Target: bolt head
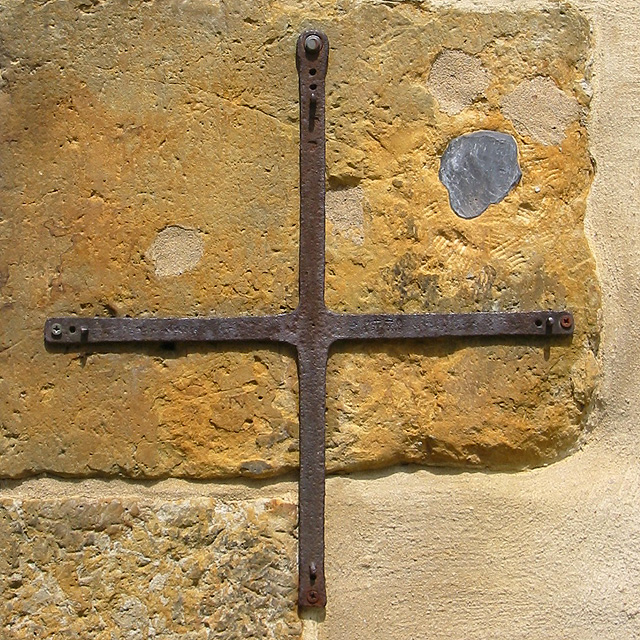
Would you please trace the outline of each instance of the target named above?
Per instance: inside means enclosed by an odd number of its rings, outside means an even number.
[[[570,316],[566,315],[561,318],[560,323],[563,328],[567,329],[571,328],[572,324],[572,320]]]
[[[305,39],[304,46],[307,53],[314,54],[318,52],[322,46],[322,42],[320,38],[316,35],[310,35]]]
[[[57,323],[52,325],[51,330],[51,335],[56,338],[60,337],[62,334],[62,326]]]

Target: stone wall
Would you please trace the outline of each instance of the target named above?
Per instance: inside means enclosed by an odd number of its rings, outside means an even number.
[[[639,397],[633,386],[637,349],[637,185],[639,21],[632,0],[557,2],[483,0],[458,2],[166,2],[0,2],[2,130],[0,240],[0,627],[8,639],[29,638],[529,638],[629,638],[639,634],[638,466],[633,446]],[[227,349],[219,345],[46,350],[41,336],[45,318],[58,315],[139,316],[252,315],[292,311],[297,303],[297,81],[294,53],[298,33],[311,25],[327,31],[331,44],[327,90],[327,305],[346,312],[443,312],[573,310],[577,327],[572,340],[523,339],[343,345],[329,359],[327,406],[327,608],[326,616],[296,610],[297,379],[294,353],[268,344]]]

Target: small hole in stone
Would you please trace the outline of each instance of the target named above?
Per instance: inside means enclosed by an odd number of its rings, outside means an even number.
[[[76,328],[75,325],[71,325],[70,327],[69,325],[69,332],[72,333],[72,334],[76,332]]]

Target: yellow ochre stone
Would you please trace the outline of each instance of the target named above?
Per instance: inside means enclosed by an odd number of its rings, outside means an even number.
[[[585,203],[593,177],[585,119],[589,104],[590,35],[588,22],[571,7],[550,5],[545,11],[475,13],[417,3],[309,2],[108,2],[84,4],[53,2],[3,2],[0,15],[2,216],[0,224],[0,475],[13,478],[35,474],[215,477],[279,475],[298,466],[296,354],[277,345],[117,347],[48,352],[41,337],[45,318],[58,315],[140,316],[255,315],[292,311],[297,303],[298,219],[298,97],[294,51],[298,33],[313,25],[327,31],[331,44],[327,89],[327,305],[349,312],[452,312],[572,309],[577,323],[573,339],[456,340],[342,345],[331,356],[328,369],[327,466],[332,472],[408,463],[516,469],[549,463],[580,445],[598,374],[599,287],[583,228]],[[496,130],[515,136],[523,178],[507,197],[474,220],[461,220],[449,208],[446,188],[438,180],[439,158],[451,139],[478,130]],[[508,98],[539,81],[576,105],[552,141],[529,133],[555,129],[545,109],[529,112],[526,130]],[[474,90],[458,110],[441,110],[445,87],[434,88],[433,66],[453,53],[471,73]]]

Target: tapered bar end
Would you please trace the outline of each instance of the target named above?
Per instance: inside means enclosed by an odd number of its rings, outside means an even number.
[[[298,593],[298,604],[299,608],[325,608],[327,602],[324,573],[323,568],[316,568],[315,563],[310,563],[309,567],[300,567],[300,581]]]

